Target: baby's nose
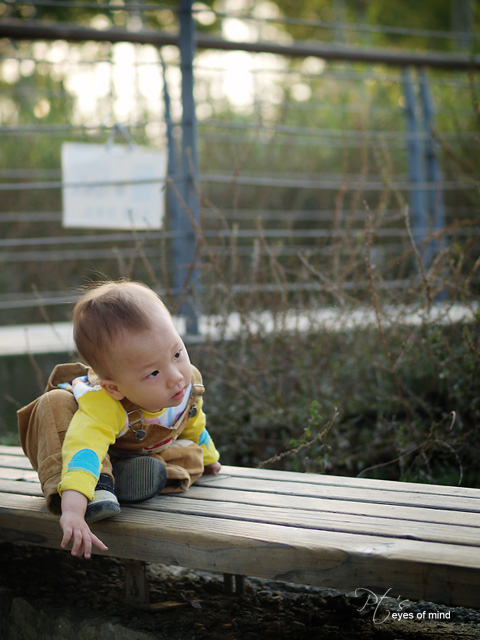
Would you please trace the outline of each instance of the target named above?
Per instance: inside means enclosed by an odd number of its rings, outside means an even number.
[[[173,367],[169,373],[169,383],[172,387],[183,379],[183,376],[180,370],[175,367]]]

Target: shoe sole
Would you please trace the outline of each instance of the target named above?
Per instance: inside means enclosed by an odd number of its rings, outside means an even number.
[[[142,501],[150,498],[159,493],[165,485],[166,481],[166,471],[165,467],[161,461],[150,457],[136,457],[113,466],[113,473],[115,480],[115,492],[119,501],[128,503]]]

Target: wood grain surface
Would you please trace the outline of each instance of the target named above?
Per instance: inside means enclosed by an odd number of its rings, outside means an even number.
[[[151,562],[349,590],[366,589],[395,597],[427,600],[448,605],[480,607],[480,490],[467,488],[275,471],[224,466],[219,476],[204,476],[185,493],[159,496],[135,505],[123,506],[120,516],[97,523],[92,527],[109,547],[108,554],[116,557]],[[58,519],[47,512],[37,476],[19,447],[0,448],[0,540],[59,548],[61,536]]]

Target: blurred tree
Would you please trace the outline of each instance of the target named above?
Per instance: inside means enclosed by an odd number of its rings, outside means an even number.
[[[284,16],[293,20],[305,20],[303,24],[294,22],[281,26],[297,40],[309,39],[375,46],[399,46],[407,48],[427,48],[449,51],[458,50],[459,44],[458,38],[449,36],[448,32],[465,32],[461,42],[463,47],[473,45],[472,33],[480,34],[479,28],[474,21],[478,17],[479,5],[472,0],[432,0],[422,3],[415,0],[324,0],[276,0],[275,4]],[[262,2],[249,2],[254,13],[259,13]],[[445,32],[445,36],[432,38],[426,31]],[[365,26],[376,27],[372,30],[364,29]],[[408,34],[409,29],[419,31]]]
[[[0,18],[13,18],[27,20],[38,20],[48,22],[61,22],[105,28],[112,27],[137,28],[142,25],[152,28],[163,29],[177,29],[177,22],[178,2],[166,2],[162,0],[134,1],[135,9],[121,9],[122,4],[128,5],[128,1],[124,3],[116,2],[109,3],[108,0],[94,0],[86,3],[73,1],[36,3],[30,0],[24,3],[20,2],[0,3]],[[200,30],[211,30],[219,27],[213,12],[208,20],[200,20],[198,26]],[[214,0],[206,0],[202,2],[196,2],[192,4],[196,11],[207,10],[214,5]],[[138,8],[143,4],[149,5],[145,11]]]

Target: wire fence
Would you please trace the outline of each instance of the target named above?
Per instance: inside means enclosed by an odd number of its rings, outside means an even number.
[[[193,294],[192,268],[199,270],[199,294],[206,312],[215,312],[234,296],[235,304],[270,305],[288,295],[289,303],[306,305],[348,299],[363,302],[369,283],[365,268],[365,234],[371,232],[371,259],[385,286],[402,292],[417,269],[416,246],[429,269],[438,263],[438,254],[447,263],[455,246],[465,247],[465,273],[476,283],[479,229],[478,183],[472,161],[479,142],[474,104],[479,87],[472,56],[462,70],[441,71],[434,67],[425,75],[386,65],[330,59],[309,55],[287,57],[260,50],[262,39],[287,25],[307,35],[320,32],[329,42],[373,46],[387,34],[427,40],[426,53],[449,46],[449,56],[464,55],[451,47],[477,44],[478,35],[468,30],[450,32],[265,15],[194,9],[198,28],[215,20],[226,31],[235,27],[245,42],[255,43],[257,51],[225,50],[199,47],[194,63],[198,164],[195,192],[201,206],[198,220],[175,190],[176,179],[187,167],[170,168],[164,190],[168,213],[162,229],[119,231],[63,228],[61,147],[63,142],[109,143],[119,122],[134,143],[161,149],[177,147],[182,135],[182,67],[175,38],[177,13],[172,5],[73,2],[21,2],[28,20],[14,15],[19,3],[3,2],[3,27],[16,26],[25,39],[1,41],[0,152],[0,259],[1,265],[0,324],[65,319],[78,286],[90,278],[127,276],[147,281],[176,305],[183,296]],[[137,39],[147,17],[161,16],[169,26],[162,45],[102,41],[74,42],[60,39],[65,25],[57,24],[59,39],[42,41],[27,33],[29,27],[44,27],[41,10],[48,7],[72,11],[95,10],[95,29],[106,28],[106,17],[115,14],[114,27],[136,24]],[[193,265],[174,260],[178,240],[194,242]],[[420,92],[425,82],[435,111],[428,115]],[[171,209],[176,206],[184,220],[179,228],[172,223]],[[424,169],[433,157],[442,173],[433,174]],[[181,267],[188,276],[181,287],[174,272]],[[453,294],[443,275],[436,289]],[[220,30],[209,33],[210,42],[220,37]],[[413,129],[406,115],[413,113]]]

